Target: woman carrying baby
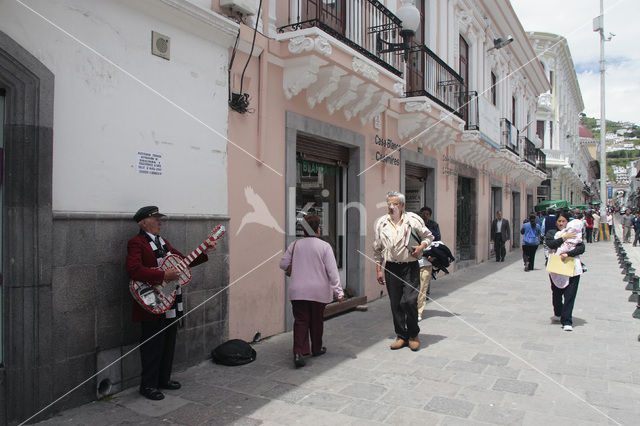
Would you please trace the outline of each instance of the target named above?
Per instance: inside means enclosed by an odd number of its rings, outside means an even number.
[[[551,319],[555,322],[560,321],[564,331],[572,331],[572,312],[578,288],[579,280],[583,270],[579,256],[585,252],[585,246],[582,240],[582,234],[583,224],[581,220],[575,220],[569,221],[568,213],[560,213],[556,219],[557,230],[549,230],[545,236],[545,242],[549,249],[549,252],[560,256],[564,262],[569,257],[575,257],[575,275],[571,277],[554,273],[549,273],[551,284],[552,296],[554,315]]]

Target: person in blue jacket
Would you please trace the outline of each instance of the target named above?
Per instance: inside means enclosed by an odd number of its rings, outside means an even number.
[[[540,241],[541,231],[540,225],[536,224],[536,215],[530,214],[528,222],[523,223],[520,231],[523,236],[522,247],[523,252],[524,268],[525,271],[533,270],[534,266],[535,254]]]

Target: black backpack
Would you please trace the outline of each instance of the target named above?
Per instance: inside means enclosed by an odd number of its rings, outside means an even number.
[[[232,339],[217,346],[211,353],[213,362],[224,365],[232,366],[243,365],[251,362],[255,360],[257,356],[256,351],[251,347],[249,343],[239,339]]]

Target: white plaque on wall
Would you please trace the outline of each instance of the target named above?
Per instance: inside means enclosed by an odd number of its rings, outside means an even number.
[[[162,154],[142,151],[137,151],[137,172],[143,174],[162,175]]]

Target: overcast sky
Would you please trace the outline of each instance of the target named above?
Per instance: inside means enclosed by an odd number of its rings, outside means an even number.
[[[592,19],[600,14],[600,0],[511,0],[512,5],[526,31],[542,31],[562,35],[567,39],[575,66],[585,107],[584,113],[592,117],[600,117],[600,45],[598,33],[592,31]],[[620,121],[630,121],[640,125],[640,0],[604,0],[605,14],[605,31],[615,34],[611,42],[605,43],[605,55],[607,63],[605,86],[606,90],[605,112],[607,120]]]

